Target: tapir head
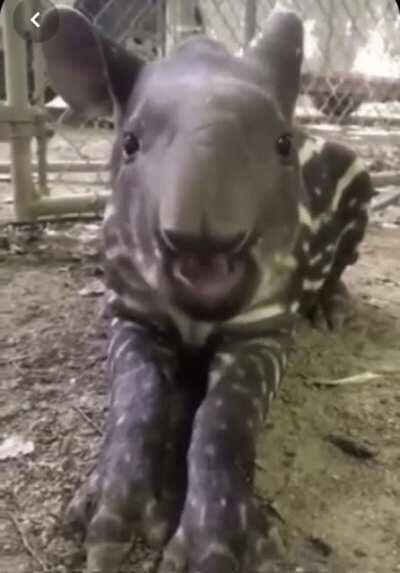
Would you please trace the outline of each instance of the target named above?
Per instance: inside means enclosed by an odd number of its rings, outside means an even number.
[[[190,38],[167,59],[148,64],[101,37],[85,17],[69,8],[48,13],[41,29],[52,25],[51,18],[59,17],[59,33],[42,45],[50,77],[61,95],[72,108],[90,117],[114,111],[117,130],[112,156],[113,202],[119,219],[117,224],[128,230],[133,248],[142,250],[145,261],[157,262],[159,286],[168,301],[195,318],[207,320],[223,320],[234,315],[251,302],[266,273],[271,271],[273,258],[291,253],[298,229],[298,198],[300,186],[300,171],[292,131],[292,115],[299,89],[303,39],[302,24],[294,13],[277,11],[271,14],[264,31],[240,57],[232,55],[217,42],[203,37]]]

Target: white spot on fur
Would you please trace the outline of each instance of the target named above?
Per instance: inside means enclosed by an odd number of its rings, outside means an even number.
[[[220,498],[219,503],[221,507],[226,507],[227,505],[227,501],[225,497],[221,497],[223,498]]]
[[[108,304],[113,304],[119,298],[117,293],[113,290],[109,289],[108,290],[106,294],[106,299]]]
[[[119,359],[124,351],[125,351],[130,344],[131,341],[128,337],[117,349],[114,356],[114,360],[119,360]]]
[[[147,518],[151,518],[154,514],[157,505],[156,500],[153,499],[147,503],[145,507],[145,514]]]
[[[144,264],[145,258],[143,254],[139,249],[135,249],[134,254],[134,258],[136,263],[141,266]]]
[[[240,523],[241,529],[245,530],[247,527],[247,508],[246,504],[243,503],[239,505],[239,513]]]
[[[210,373],[208,380],[208,389],[211,390],[217,385],[221,378],[222,374],[220,371],[214,370]]]
[[[221,361],[222,365],[226,368],[230,366],[234,363],[235,359],[234,358],[231,354],[225,353],[218,353],[217,356],[217,358]]]
[[[298,267],[298,263],[296,259],[291,255],[287,255],[279,253],[274,255],[274,260],[276,265],[283,268],[287,269],[294,270]]]
[[[196,497],[192,496],[189,500],[190,505],[194,508],[197,509],[200,507],[200,503],[198,499]]]
[[[126,416],[124,415],[125,414],[121,415],[118,419],[116,423],[117,428],[118,427],[122,425],[123,425],[126,420]]]
[[[113,203],[109,202],[104,210],[103,221],[106,222],[116,214],[116,210],[115,207]]]
[[[120,244],[118,244],[111,247],[107,248],[106,247],[105,254],[107,259],[110,260],[114,260],[124,256],[126,253],[125,247]]]
[[[301,166],[303,166],[309,161],[317,154],[320,153],[325,145],[325,141],[321,138],[308,138],[301,147],[299,151],[299,161]]]
[[[259,322],[263,320],[274,318],[285,314],[286,310],[285,306],[278,304],[270,304],[260,308],[256,308],[242,314],[226,322],[233,324],[246,324]]]
[[[316,265],[322,260],[324,256],[324,252],[321,252],[309,259],[309,264],[312,266]]]
[[[150,380],[146,379],[142,382],[143,388],[146,392],[150,392],[153,388],[153,382]]]
[[[324,276],[328,275],[331,270],[332,266],[331,263],[327,263],[321,270],[321,274]]]
[[[206,519],[206,507],[207,506],[203,505],[200,510],[199,519],[199,527],[204,528]]]
[[[325,280],[323,277],[322,279],[312,280],[308,279],[304,279],[302,287],[305,291],[310,291],[314,292],[319,290],[323,284]]]
[[[205,454],[209,457],[215,457],[216,453],[216,449],[214,445],[210,444],[208,444],[205,448]]]
[[[344,192],[349,185],[350,185],[357,175],[365,171],[365,167],[363,163],[360,158],[356,158],[349,167],[343,176],[338,180],[333,198],[331,205],[331,210],[336,211],[339,205]]]
[[[299,203],[298,207],[298,211],[299,219],[300,223],[311,229],[313,225],[313,220],[309,211],[302,203]]]
[[[296,314],[298,311],[300,307],[300,303],[299,301],[295,301],[291,303],[290,307],[290,311],[292,314]]]

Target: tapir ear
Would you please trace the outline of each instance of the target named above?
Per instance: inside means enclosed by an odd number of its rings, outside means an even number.
[[[118,45],[102,37],[87,18],[79,12],[66,7],[49,10],[43,17],[40,32],[43,39],[42,48],[50,80],[58,92],[74,111],[89,117],[109,114],[115,106],[124,109],[144,62]],[[53,29],[58,30],[54,35],[50,34]]]
[[[298,94],[300,89],[301,69],[303,57],[303,25],[301,19],[293,12],[277,9],[272,12],[267,21],[263,32],[253,40],[246,49],[243,56],[254,61],[265,71],[267,87],[273,94],[286,118],[291,119]]]

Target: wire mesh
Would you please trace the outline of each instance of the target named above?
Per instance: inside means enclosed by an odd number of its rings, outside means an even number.
[[[305,60],[303,70],[303,94],[309,96],[308,113],[323,116],[333,123],[344,122],[363,106],[364,124],[370,123],[376,115],[390,119],[394,113],[399,121],[398,109],[386,106],[380,110],[376,105],[368,108],[364,104],[377,104],[397,101],[400,97],[400,83],[396,82],[400,75],[400,24],[399,11],[395,0],[281,0],[257,0],[257,31],[261,31],[270,12],[278,4],[283,8],[295,10],[302,18],[305,26]],[[243,12],[246,0],[202,0],[208,32],[234,49],[240,48],[243,40]]]
[[[261,31],[270,12],[278,3],[282,8],[293,9],[303,18],[305,33],[305,45],[301,95],[297,106],[297,118],[315,131],[330,134],[353,145],[366,160],[371,169],[399,169],[396,146],[400,143],[400,26],[399,12],[395,0],[251,0],[256,9],[256,32]],[[112,142],[111,119],[106,119],[87,125],[65,112],[66,105],[43,83],[35,92],[45,91],[41,98],[46,103],[46,111],[51,120],[46,143],[46,162],[48,187],[54,192],[80,193],[85,190],[106,188],[108,179],[106,162]],[[165,54],[166,39],[169,34],[167,12],[169,0],[67,0],[68,3],[86,14],[102,33],[148,59]],[[196,16],[208,35],[216,38],[233,50],[243,47],[246,36],[246,18],[250,0],[197,0]],[[65,0],[56,0],[55,4],[66,4]],[[37,140],[34,144],[34,154],[38,148]]]

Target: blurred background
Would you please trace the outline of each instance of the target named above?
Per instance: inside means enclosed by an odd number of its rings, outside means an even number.
[[[302,90],[297,109],[297,120],[314,132],[344,141],[356,148],[370,168],[376,188],[380,192],[372,209],[373,216],[388,225],[397,225],[400,220],[398,185],[400,181],[399,137],[400,133],[400,19],[396,0],[204,0],[64,0],[53,4],[68,4],[85,13],[105,35],[148,59],[164,56],[179,41],[191,34],[201,32],[218,39],[234,51],[241,50],[260,29],[275,5],[296,10],[303,19],[305,27],[305,57],[302,80]],[[103,118],[89,124],[67,112],[65,104],[49,86],[43,64],[40,45],[30,42],[31,15],[38,11],[42,12],[48,5],[47,0],[24,1],[26,12],[26,43],[12,28],[13,15],[19,1],[6,0],[2,21],[0,79],[0,220],[29,220],[41,217],[60,217],[90,213],[101,213],[107,193],[107,158],[112,139],[112,119]]]

